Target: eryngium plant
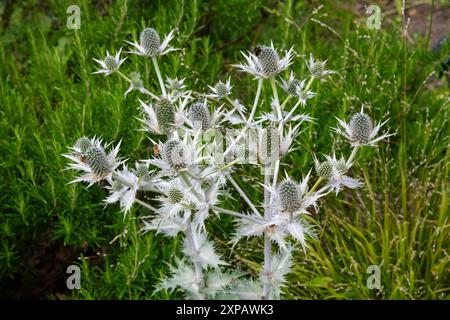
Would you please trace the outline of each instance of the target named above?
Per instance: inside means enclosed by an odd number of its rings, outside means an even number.
[[[304,218],[310,211],[319,209],[318,200],[335,191],[337,195],[342,188],[359,188],[362,182],[348,175],[358,148],[374,144],[390,134],[377,135],[383,124],[376,124],[363,109],[351,117],[349,123],[338,119],[339,128],[333,130],[344,136],[353,149],[350,156],[337,159],[334,152],[320,160],[314,156],[315,170],[306,168],[302,178],[280,174],[281,160],[292,150],[301,125],[312,120],[306,113],[299,113],[300,108],[306,109],[308,100],[317,95],[310,90],[315,79],[323,79],[336,73],[326,69],[326,61],[317,61],[311,56],[307,64],[310,75],[304,79],[297,79],[291,70],[287,79],[280,75],[294,63],[293,48],[281,55],[273,45],[262,45],[243,55],[246,64],[235,64],[238,69],[251,75],[256,81],[253,103],[248,106],[233,97],[231,79],[208,86],[208,93],[196,93],[187,89],[183,79],[167,78],[163,80],[157,61],[163,55],[176,49],[169,46],[173,31],[162,41],[156,29],[146,28],[140,33],[139,42],[129,42],[132,46],[130,53],[152,61],[159,84],[160,92],[151,92],[145,88],[138,72],[132,72],[129,77],[119,71],[126,59],[121,59],[121,49],[113,56],[108,53],[103,60],[94,59],[102,68],[95,72],[106,75],[117,74],[131,83],[125,95],[134,89],[145,95],[139,104],[142,110],[141,120],[151,139],[160,139],[154,145],[155,155],[150,159],[143,159],[131,165],[118,158],[119,144],[112,149],[97,138],[80,137],[64,156],[73,162],[67,166],[83,173],[72,182],[100,183],[110,193],[104,201],[109,204],[118,202],[126,215],[135,203],[152,211],[152,219],[144,218],[142,231],[161,233],[171,238],[181,233],[184,237],[182,256],[174,261],[167,276],[156,286],[156,290],[173,290],[180,287],[188,298],[199,299],[233,298],[246,299],[279,299],[288,274],[291,268],[293,251],[300,249],[306,252],[307,242],[314,238],[313,226],[309,225]],[[207,220],[212,215],[232,215],[237,223],[232,244],[248,237],[262,237],[264,241],[264,259],[259,277],[251,278],[224,261],[218,253],[207,228]],[[260,202],[255,204],[232,177],[242,164],[261,167]],[[229,187],[247,204],[248,212],[240,212],[224,207],[221,202],[223,193],[230,194]],[[259,98],[265,81],[269,83],[273,95],[268,105]],[[154,194],[151,203],[138,198],[138,191]],[[287,95],[280,102],[279,85]]]

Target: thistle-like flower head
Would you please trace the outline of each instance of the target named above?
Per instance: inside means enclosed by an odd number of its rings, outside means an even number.
[[[124,41],[131,45],[136,49],[128,52],[130,53],[143,56],[154,57],[165,54],[176,49],[168,46],[173,37],[174,30],[171,31],[164,39],[161,44],[160,39],[159,33],[155,29],[151,28],[146,28],[139,34],[139,43],[126,41]]]
[[[272,194],[273,200],[273,212],[282,214],[287,213],[295,217],[303,213],[308,214],[307,209],[312,206],[317,207],[316,203],[319,198],[326,194],[318,191],[312,192],[308,192],[308,183],[310,176],[310,171],[299,184],[288,176],[278,184],[276,189],[271,186],[263,186]]]
[[[190,96],[191,91],[187,90],[186,91],[186,86],[184,83],[185,79],[172,78],[166,77],[166,81],[165,86],[168,90],[172,101],[178,100],[178,98],[183,97],[185,98]]]
[[[331,74],[335,73],[335,71],[327,70],[325,68],[327,61],[328,60],[322,61],[315,60],[312,54],[310,54],[310,58],[307,63],[307,67],[311,75],[316,78],[321,78]]]
[[[314,160],[316,171],[318,176],[323,178],[327,180],[327,183],[331,190],[336,192],[337,195],[343,186],[352,189],[358,188],[362,185],[360,181],[356,179],[350,177],[346,175],[346,174],[352,165],[352,163],[347,163],[343,156],[338,160],[333,152],[333,156],[325,155],[326,161],[320,163],[318,159],[314,156]]]
[[[110,180],[113,172],[122,162],[117,159],[120,143],[108,154],[106,153],[101,141],[94,137],[95,138],[90,139],[86,137],[82,137],[76,142],[74,146],[68,149],[72,152],[62,155],[74,162],[68,165],[68,169],[74,169],[83,172],[83,174],[71,182],[73,183],[82,181],[87,182],[91,185],[102,180]]]
[[[200,125],[201,130],[205,130],[210,126],[211,122],[211,114],[209,109],[206,103],[200,102],[196,102],[192,104],[191,105],[189,109],[189,114],[188,116],[194,127],[198,125]]]
[[[211,91],[211,93],[205,96],[215,99],[221,99],[229,95],[230,95],[232,87],[230,82],[230,78],[228,78],[228,79],[225,83],[221,81],[217,82],[215,86],[214,87],[208,86]]]
[[[186,157],[185,152],[186,152],[184,146],[182,142],[178,140],[172,140],[165,143],[162,150],[163,157],[169,165],[174,171],[178,171],[185,168],[187,164],[185,160]]]
[[[155,110],[156,118],[161,129],[165,132],[170,132],[173,128],[175,124],[175,109],[172,102],[169,98],[165,97],[161,97],[155,104]]]
[[[109,51],[107,51],[107,55],[106,56],[103,60],[99,60],[94,58],[93,60],[99,64],[100,64],[101,68],[94,72],[92,73],[95,74],[103,74],[108,75],[119,69],[120,67],[127,58],[125,58],[121,59],[120,56],[122,49],[121,47],[118,52],[114,55],[110,55]]]
[[[322,162],[316,169],[317,174],[319,177],[326,178],[330,178],[333,174],[333,168],[332,164],[328,161],[324,161],[326,162]]]
[[[257,78],[270,78],[286,69],[292,62],[293,48],[289,49],[281,60],[278,54],[272,43],[271,42],[271,46],[260,46],[256,47],[254,51],[246,54],[242,52],[242,54],[246,60],[246,64],[237,64],[233,66],[245,72],[249,73],[253,75]]]
[[[380,128],[387,122],[387,120],[374,126],[374,124],[369,115],[365,114],[362,107],[360,112],[355,114],[351,119],[349,124],[342,120],[337,119],[339,124],[342,127],[334,128],[335,132],[343,136],[354,146],[373,145],[377,142],[393,134],[386,133],[380,136],[376,137]]]
[[[166,134],[174,131],[174,129],[181,127],[185,121],[185,110],[190,98],[189,94],[182,99],[175,103],[169,96],[167,96],[158,98],[157,102],[153,104],[151,103],[147,104],[141,100],[139,100],[144,115],[143,119],[139,119],[144,125],[144,129],[156,134]]]
[[[278,192],[281,204],[285,211],[289,212],[293,212],[297,210],[301,207],[301,202],[302,194],[297,183],[289,179],[286,179],[279,184],[278,188]]]

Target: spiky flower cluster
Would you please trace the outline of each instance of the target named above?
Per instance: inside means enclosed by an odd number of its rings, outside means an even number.
[[[114,56],[108,54],[103,60],[96,60],[103,68],[93,73],[116,74],[131,84],[126,93],[136,89],[136,93],[146,95],[139,102],[142,113],[143,130],[160,138],[158,142],[152,141],[152,157],[135,162],[131,167],[118,158],[119,144],[109,152],[99,139],[85,137],[79,138],[64,156],[73,161],[67,167],[83,173],[72,182],[102,183],[109,194],[105,200],[106,204],[119,203],[123,213],[133,212],[133,206],[137,204],[154,213],[143,220],[143,231],[160,233],[172,237],[183,234],[183,258],[178,259],[155,290],[173,290],[180,287],[188,298],[199,299],[279,299],[288,274],[293,264],[293,252],[300,247],[305,251],[315,235],[313,228],[303,217],[312,210],[319,210],[319,200],[333,191],[337,193],[345,187],[352,189],[360,187],[363,183],[348,175],[359,147],[373,144],[390,134],[376,135],[383,124],[376,125],[363,110],[352,117],[349,123],[338,119],[340,127],[333,130],[346,138],[354,148],[349,158],[326,155],[321,163],[314,155],[315,180],[312,184],[311,168],[306,171],[297,164],[294,170],[308,172],[302,179],[280,174],[281,160],[294,149],[302,125],[313,120],[307,113],[298,113],[298,106],[306,107],[315,95],[311,90],[314,80],[335,73],[325,69],[325,62],[316,61],[312,56],[306,64],[311,76],[299,80],[291,70],[289,79],[279,81],[275,78],[293,63],[293,47],[281,58],[273,44],[259,46],[243,55],[247,63],[234,65],[240,70],[251,74],[258,80],[253,101],[241,101],[233,96],[230,76],[226,82],[219,81],[208,87],[208,93],[195,93],[188,90],[184,80],[168,76],[164,82],[158,63],[160,56],[175,49],[168,47],[173,31],[162,41],[157,30],[148,27],[139,34],[139,42],[128,42],[133,48],[130,53],[150,58],[154,67],[155,78],[159,87],[151,92],[145,88],[138,71],[123,73],[119,70],[125,60],[120,58],[120,51]],[[232,269],[236,264],[223,261],[206,227],[211,214],[218,215],[232,215],[237,225],[232,241],[236,245],[241,239],[255,236],[264,238],[264,263],[258,278],[246,277],[239,269]],[[250,171],[248,166],[256,166],[262,172],[260,196],[246,194],[235,180],[238,176],[243,180]],[[225,208],[222,200],[225,195],[238,196],[242,202],[238,207],[244,209]],[[271,92],[271,97],[262,99],[263,85]],[[285,98],[277,92],[279,85],[285,90]],[[258,188],[256,182],[250,189]]]

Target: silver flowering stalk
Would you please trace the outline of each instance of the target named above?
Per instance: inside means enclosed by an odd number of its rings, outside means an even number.
[[[321,163],[314,155],[315,178],[311,176],[312,168],[295,168],[308,174],[301,179],[280,174],[282,162],[299,147],[300,130],[305,123],[316,124],[306,111],[300,114],[298,107],[311,108],[310,99],[317,95],[310,90],[315,80],[336,73],[326,69],[326,61],[316,61],[312,55],[306,65],[311,76],[299,81],[292,70],[287,80],[281,79],[281,92],[275,78],[293,64],[293,48],[288,49],[282,58],[273,45],[262,45],[247,53],[242,53],[246,63],[233,65],[239,70],[248,73],[258,79],[252,104],[240,99],[231,84],[231,77],[207,87],[208,94],[189,91],[185,80],[172,75],[163,77],[157,59],[175,48],[168,46],[174,35],[172,30],[163,40],[154,28],[146,28],[140,33],[138,42],[128,42],[132,47],[131,54],[151,58],[159,85],[159,92],[152,93],[146,89],[139,73],[134,71],[126,76],[119,70],[126,58],[121,58],[121,49],[114,55],[107,54],[103,60],[94,59],[101,67],[96,73],[107,75],[115,72],[131,84],[125,94],[135,90],[147,95],[148,100],[139,100],[143,129],[151,135],[158,134],[159,143],[149,139],[153,145],[152,156],[129,165],[118,157],[120,142],[107,153],[108,146],[96,138],[81,137],[64,156],[72,162],[66,167],[82,173],[71,182],[100,183],[109,192],[104,202],[109,205],[118,203],[124,214],[133,214],[138,204],[153,213],[143,221],[142,232],[153,232],[169,237],[183,236],[182,257],[176,259],[155,289],[172,291],[180,287],[188,299],[281,299],[283,286],[288,285],[286,276],[292,268],[295,251],[302,250],[307,255],[308,243],[315,238],[314,226],[304,219],[313,210],[320,210],[320,200],[332,192],[338,193],[344,188],[355,189],[362,186],[362,182],[349,174],[359,147],[372,145],[392,134],[387,133],[377,136],[385,122],[376,124],[363,110],[352,117],[348,123],[338,119],[339,127],[333,130],[344,137],[354,147],[350,157],[326,155]],[[223,259],[229,255],[219,252],[207,227],[210,216],[228,215],[233,217],[236,227],[231,243],[236,244],[246,237],[262,237],[264,242],[264,260],[258,277],[249,277]],[[256,151],[258,160],[251,163],[261,169],[262,176],[259,183],[260,197],[252,197],[242,189],[236,175],[245,178],[245,172],[240,165]],[[223,198],[236,195],[244,211],[238,211],[224,205]],[[268,78],[272,95],[267,103],[261,98],[264,82]],[[230,144],[220,150],[224,140],[230,140]],[[214,136],[215,130],[222,134]]]

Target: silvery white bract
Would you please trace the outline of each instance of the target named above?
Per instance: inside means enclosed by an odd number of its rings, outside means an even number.
[[[291,69],[288,80],[281,79],[281,91],[275,78],[294,64],[292,47],[281,58],[273,44],[259,46],[251,52],[243,53],[245,63],[233,65],[258,79],[255,91],[246,89],[243,94],[231,85],[231,76],[225,82],[217,81],[204,87],[204,92],[189,91],[185,79],[179,79],[173,74],[163,77],[158,62],[162,55],[173,50],[169,45],[173,35],[173,30],[161,41],[159,34],[154,28],[145,28],[140,34],[138,42],[130,43],[134,49],[129,53],[152,58],[155,83],[144,84],[139,72],[133,71],[126,76],[118,70],[126,59],[120,57],[121,49],[114,55],[107,54],[103,60],[93,59],[102,66],[96,73],[108,75],[113,73],[130,83],[125,95],[135,90],[147,95],[146,100],[137,100],[135,104],[142,113],[135,124],[141,123],[149,138],[139,154],[152,154],[130,165],[118,157],[120,142],[108,154],[109,145],[104,146],[98,138],[80,137],[64,156],[72,162],[66,167],[82,173],[71,182],[98,183],[107,190],[106,204],[118,203],[123,214],[134,214],[138,206],[151,213],[137,216],[143,221],[142,234],[153,232],[159,235],[182,240],[182,257],[176,257],[159,284],[148,289],[172,291],[179,290],[189,299],[281,299],[283,287],[289,286],[287,276],[295,263],[298,251],[308,254],[307,247],[315,242],[314,217],[306,218],[313,209],[318,213],[328,193],[360,188],[363,182],[349,176],[357,151],[360,147],[378,142],[391,134],[376,135],[384,123],[374,125],[370,117],[362,111],[353,116],[349,123],[338,120],[340,127],[334,130],[349,141],[353,148],[350,156],[337,159],[334,153],[320,161],[307,149],[304,158],[313,162],[316,174],[312,177],[310,167],[301,167],[299,162],[290,164],[297,174],[291,177],[287,174],[280,174],[281,168],[288,168],[282,161],[291,159],[290,155],[311,138],[301,136],[306,124],[319,125],[320,121],[309,116],[309,110],[299,113],[299,107],[312,110],[315,94],[311,89],[315,80],[335,72],[325,69],[326,61],[316,61],[312,56],[306,65],[310,75],[299,81]],[[260,237],[263,242],[263,258],[252,263],[261,265],[259,276],[249,277],[240,269],[233,254],[248,244],[242,240],[250,237]],[[211,230],[229,230],[223,215],[233,218],[235,228],[230,241],[235,251],[227,252],[226,240],[219,245],[215,239],[223,239],[224,235],[211,235]],[[160,86],[155,93],[147,91],[156,84]],[[262,97],[261,92],[269,93],[269,97]],[[216,227],[209,227],[211,218]]]

